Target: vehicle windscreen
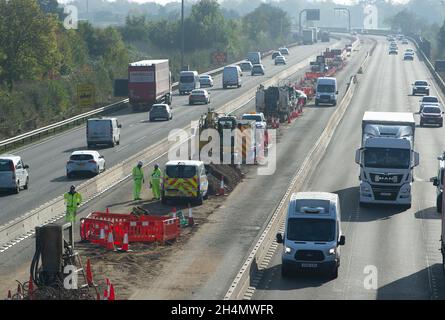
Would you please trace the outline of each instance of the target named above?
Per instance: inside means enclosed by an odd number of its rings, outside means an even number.
[[[196,168],[195,166],[185,165],[174,165],[170,166],[166,166],[166,175],[170,178],[191,178],[196,175]]]
[[[85,161],[92,160],[95,158],[91,155],[87,154],[78,154],[76,155],[71,155],[70,160],[75,161]]]
[[[422,102],[433,103],[437,103],[438,101],[439,100],[435,97],[424,97],[422,100]]]
[[[415,84],[415,86],[427,86],[427,82],[421,81],[416,81]]]
[[[152,108],[152,110],[160,111],[164,111],[166,109],[165,106],[159,106],[153,105]]]
[[[241,118],[244,120],[253,120],[259,122],[263,121],[262,120],[261,116],[255,115],[246,115]]]
[[[422,109],[423,113],[435,113],[440,114],[441,112],[442,111],[438,108],[430,107],[425,107]]]
[[[4,160],[0,159],[0,172],[6,172],[13,171],[14,165],[12,161],[10,160]]]
[[[334,93],[335,91],[335,87],[332,85],[323,84],[319,84],[317,87],[317,91],[319,92],[330,93]]]
[[[193,83],[195,81],[195,77],[191,75],[186,75],[188,76],[180,76],[180,82],[183,83]]]
[[[302,218],[289,218],[287,226],[287,239],[293,241],[300,241],[323,242],[329,242],[334,241],[335,237],[335,220],[331,219],[324,219]]]
[[[205,91],[193,91],[192,90],[191,95],[199,95],[197,96],[205,95],[204,92]]]
[[[365,167],[376,168],[401,169],[408,169],[410,166],[410,149],[381,148],[366,148],[364,152],[364,162]]]

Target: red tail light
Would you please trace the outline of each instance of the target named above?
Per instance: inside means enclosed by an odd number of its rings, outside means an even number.
[[[91,160],[87,162],[92,163],[96,164],[96,161],[95,160]]]

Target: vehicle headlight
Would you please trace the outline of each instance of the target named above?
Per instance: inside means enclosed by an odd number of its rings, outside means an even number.
[[[366,192],[367,193],[371,191],[371,189],[370,188],[366,186],[362,186],[361,188],[362,192]]]
[[[292,251],[293,250],[289,247],[285,247],[285,253],[290,254]]]
[[[412,188],[408,185],[405,186],[401,188],[401,193],[408,194],[406,193],[410,193],[410,188]]]
[[[329,255],[333,255],[336,254],[336,247],[329,249],[328,252]]]

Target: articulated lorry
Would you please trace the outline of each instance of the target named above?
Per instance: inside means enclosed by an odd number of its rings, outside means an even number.
[[[316,37],[316,30],[312,29],[303,29],[302,32],[303,44],[305,45],[312,44],[317,42]]]
[[[146,60],[130,63],[128,67],[128,86],[129,102],[133,109],[137,110],[141,109],[150,110],[152,105],[158,103],[165,103],[170,105],[172,101],[172,92],[171,73],[169,67],[169,60],[164,59],[162,60]]]
[[[411,207],[411,188],[413,180],[413,168],[419,164],[419,154],[414,151],[414,143],[415,121],[412,113],[398,112],[365,112],[362,122],[362,137],[361,148],[356,151],[355,161],[360,167],[360,205],[372,203],[396,204]]]

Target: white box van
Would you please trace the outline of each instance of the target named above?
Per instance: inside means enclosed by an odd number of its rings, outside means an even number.
[[[86,131],[88,148],[91,148],[97,145],[109,145],[113,147],[120,144],[120,133],[121,125],[116,118],[92,118],[87,120]]]
[[[223,88],[225,89],[228,87],[234,87],[234,86],[238,88],[241,87],[241,80],[242,72],[240,67],[239,66],[231,65],[233,66],[228,66],[224,67],[223,72]]]
[[[21,188],[27,190],[29,186],[29,177],[27,169],[30,167],[24,164],[20,156],[17,156],[9,154],[0,155],[0,190],[5,190],[12,191],[17,194],[19,193]]]
[[[179,86],[179,94],[182,95],[190,92],[195,89],[199,89],[200,87],[200,82],[199,75],[197,71],[181,71],[180,73]]]
[[[261,53],[259,52],[248,52],[247,59],[248,60],[253,64],[261,64]]]
[[[318,77],[316,87],[316,92],[315,103],[317,106],[321,103],[331,104],[335,106],[337,103],[338,90],[337,87],[337,82],[336,78],[330,77]]]
[[[340,246],[345,244],[345,238],[341,230],[341,212],[339,198],[337,194],[322,192],[300,192],[293,193],[290,199],[285,225],[285,230],[284,235],[277,233],[277,242],[283,244],[282,263],[282,276],[285,277],[289,275],[291,270],[317,270],[326,272],[333,278],[337,278],[340,264]]]

